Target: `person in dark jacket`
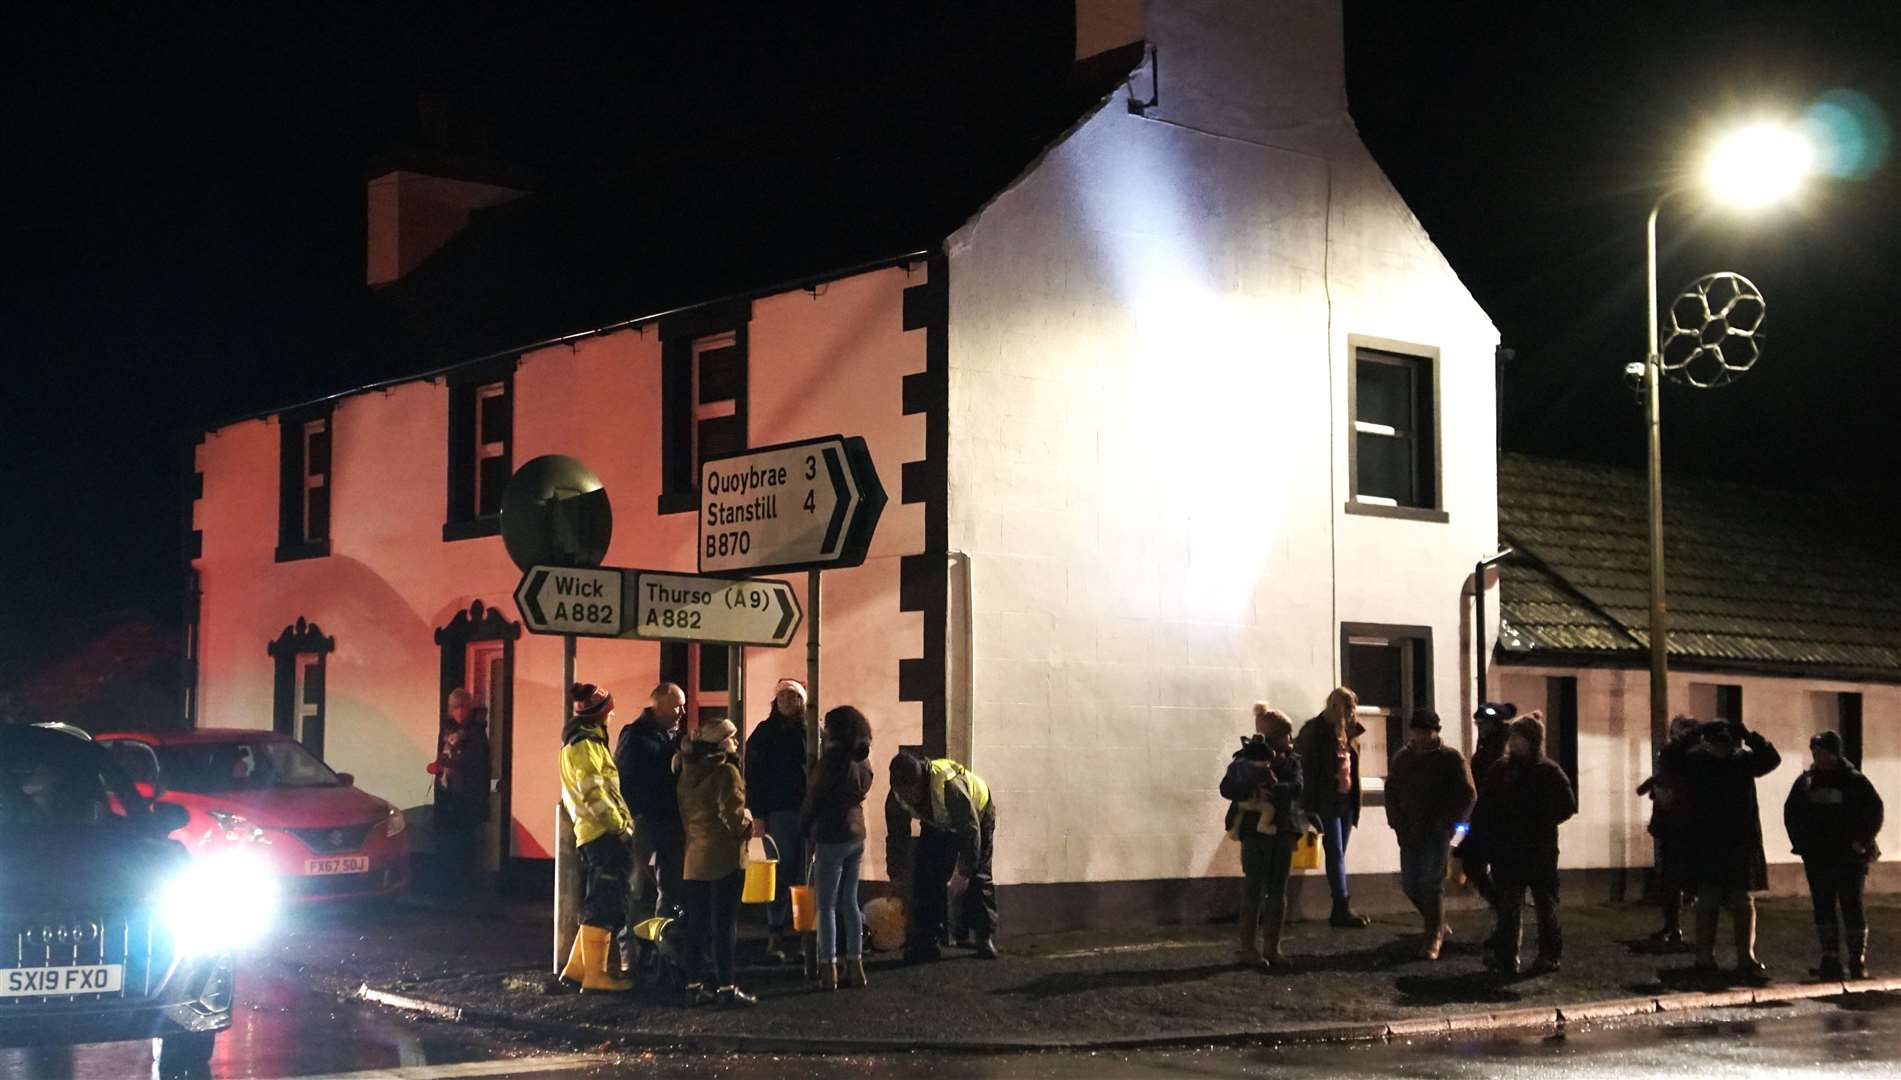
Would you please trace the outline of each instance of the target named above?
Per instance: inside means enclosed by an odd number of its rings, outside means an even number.
[[[633,857],[637,881],[652,893],[654,915],[677,918],[683,910],[682,869],[684,834],[679,812],[672,761],[680,746],[679,723],[685,709],[685,692],[675,684],[663,683],[653,689],[648,706],[618,733],[614,754],[623,796],[636,818]]]
[[[1493,765],[1504,756],[1509,723],[1518,713],[1513,703],[1488,703],[1480,706],[1473,714],[1477,739],[1470,761],[1469,772],[1476,786],[1481,783]],[[1494,902],[1494,890],[1489,863],[1476,837],[1469,832],[1453,852],[1473,890],[1490,905]]]
[[[1555,971],[1561,963],[1562,935],[1558,917],[1558,827],[1576,813],[1577,805],[1571,782],[1562,767],[1545,755],[1545,729],[1542,719],[1534,713],[1513,719],[1505,758],[1491,767],[1480,790],[1472,826],[1490,857],[1496,886],[1496,926],[1486,958],[1487,968],[1513,975],[1518,970],[1523,902],[1529,889],[1537,917],[1538,953],[1532,973]]]
[[[874,780],[868,761],[871,747],[871,727],[861,711],[847,705],[828,710],[823,721],[823,748],[810,773],[801,814],[801,832],[815,846],[816,954],[820,986],[826,989],[867,986],[863,958],[864,930],[859,898],[859,884],[866,837],[863,803]],[[844,954],[843,976],[838,965],[841,940]]]
[[[445,720],[436,757],[426,770],[433,775],[434,829],[443,878],[459,885],[481,871],[479,844],[482,826],[490,819],[490,781],[491,759],[486,712],[467,689],[458,687],[446,697]]]
[[[887,834],[887,872],[896,890],[910,892],[910,937],[905,954],[908,962],[937,960],[950,913],[948,899],[957,898],[959,930],[967,933],[979,958],[995,959],[998,954],[994,939],[999,919],[992,871],[997,810],[986,782],[961,764],[946,758],[928,760],[903,751],[892,759],[888,773],[890,787],[885,806]],[[908,868],[901,860],[902,841],[909,836],[911,818],[921,824]]]
[[[1755,950],[1756,913],[1751,892],[1767,889],[1767,868],[1762,839],[1756,781],[1778,767],[1782,759],[1774,746],[1758,733],[1747,729],[1740,721],[1718,720],[1703,724],[1698,730],[1699,742],[1682,755],[1680,764],[1685,798],[1685,834],[1690,840],[1685,869],[1696,886],[1696,969],[1715,971],[1714,948],[1720,912],[1730,911],[1735,937],[1737,974],[1758,979],[1767,973]]]
[[[1687,851],[1696,841],[1686,833],[1685,795],[1681,776],[1681,758],[1696,744],[1698,723],[1693,716],[1679,715],[1671,720],[1667,742],[1657,755],[1654,773],[1636,789],[1636,794],[1653,801],[1648,830],[1654,841],[1654,874],[1663,912],[1663,926],[1649,938],[1658,945],[1675,946],[1682,945],[1681,914],[1683,905],[1694,898],[1695,887],[1686,869]]]
[[[800,812],[806,792],[807,769],[805,720],[806,690],[800,681],[783,678],[776,684],[769,716],[755,728],[746,741],[744,760],[748,807],[763,834],[770,837],[777,852],[778,872],[774,901],[768,906],[768,958],[781,963],[798,958],[786,939],[791,926],[790,887],[804,884],[805,855],[800,825]]]
[[[1349,688],[1338,687],[1329,694],[1324,712],[1304,724],[1294,746],[1301,760],[1303,780],[1302,806],[1313,816],[1320,828],[1332,905],[1329,924],[1337,928],[1363,928],[1371,921],[1352,911],[1345,859],[1352,830],[1358,825],[1361,807],[1360,738],[1365,729],[1356,719],[1357,697]]]
[[[1869,780],[1845,758],[1842,736],[1833,731],[1823,731],[1809,741],[1814,765],[1796,780],[1784,805],[1784,822],[1795,854],[1801,856],[1810,890],[1821,955],[1820,965],[1812,973],[1824,980],[1842,979],[1841,930],[1846,929],[1849,978],[1867,978],[1866,960],[1868,935],[1863,896],[1869,865],[1880,855],[1875,839],[1884,821],[1884,804]]]
[[[1441,720],[1431,709],[1415,709],[1408,719],[1408,741],[1392,761],[1386,782],[1385,797],[1388,821],[1397,836],[1400,858],[1402,888],[1423,919],[1422,959],[1437,960],[1444,942],[1443,893],[1450,847],[1456,826],[1467,821],[1474,804],[1476,790],[1463,754],[1443,743],[1440,736]]]
[[[1243,884],[1240,914],[1241,960],[1245,966],[1274,966],[1288,961],[1281,947],[1286,909],[1286,890],[1295,844],[1305,829],[1306,813],[1299,808],[1302,780],[1300,758],[1292,751],[1292,721],[1283,713],[1257,702],[1253,707],[1255,732],[1234,754],[1218,789],[1230,802],[1225,821],[1226,834],[1240,843]]]

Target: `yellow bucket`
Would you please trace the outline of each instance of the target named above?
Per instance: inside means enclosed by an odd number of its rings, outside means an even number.
[[[792,915],[792,929],[798,933],[811,933],[816,931],[817,918],[815,889],[811,886],[795,885],[788,888]]]
[[[744,877],[742,904],[768,904],[774,900],[776,891],[776,870],[778,859],[777,845],[767,836],[761,838],[765,845],[771,845],[771,858],[752,859],[749,845],[742,849]]]

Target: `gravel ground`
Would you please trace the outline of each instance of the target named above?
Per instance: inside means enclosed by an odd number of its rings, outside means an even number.
[[[795,969],[744,962],[760,954],[755,942],[742,942],[741,983],[764,1000],[751,1010],[689,1009],[645,995],[586,996],[550,991],[544,972],[549,933],[545,926],[490,917],[446,922],[433,913],[402,909],[358,926],[342,920],[315,922],[280,943],[273,958],[341,988],[362,983],[513,1020],[684,1040],[735,1035],[782,1039],[868,1039],[881,1045],[955,1043],[991,1045],[1093,1043],[1130,1039],[1191,1039],[1255,1030],[1334,1025],[1563,1004],[1716,987],[1690,977],[1688,953],[1657,954],[1638,943],[1657,923],[1653,908],[1574,907],[1565,911],[1566,955],[1561,973],[1505,979],[1482,971],[1476,942],[1489,930],[1489,917],[1479,912],[1453,912],[1454,939],[1437,964],[1413,959],[1416,923],[1392,917],[1359,931],[1336,931],[1312,922],[1291,926],[1284,947],[1296,960],[1288,970],[1265,973],[1234,965],[1231,927],[1166,928],[1139,934],[1076,933],[1004,940],[1005,958],[987,963],[952,949],[944,962],[914,967],[874,955],[868,990],[824,992],[802,983]],[[1813,932],[1805,902],[1763,902],[1759,950],[1777,981],[1801,981],[1814,960]],[[1874,973],[1889,973],[1901,897],[1872,904]],[[1730,956],[1726,931],[1718,957]]]

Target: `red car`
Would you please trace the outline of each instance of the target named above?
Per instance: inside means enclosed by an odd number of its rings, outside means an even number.
[[[269,731],[238,729],[199,729],[186,731],[108,733],[95,737],[148,797],[182,806],[190,814],[188,823],[169,835],[196,855],[239,845],[263,856],[279,872],[285,899],[311,901],[396,895],[409,885],[410,873],[404,817],[398,807],[354,787],[352,776],[335,772],[290,736]]]

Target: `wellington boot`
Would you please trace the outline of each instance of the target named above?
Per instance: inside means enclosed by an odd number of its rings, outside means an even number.
[[[1286,900],[1284,895],[1268,901],[1263,907],[1261,917],[1263,932],[1261,953],[1264,964],[1271,967],[1287,965],[1289,959],[1282,949],[1282,942],[1286,918]]]
[[[583,981],[585,964],[583,954],[581,937],[578,931],[572,943],[569,956],[559,976],[561,982],[571,988],[579,988]]]
[[[582,986],[582,993],[625,993],[633,988],[632,981],[618,977],[616,951],[611,930],[583,924],[580,928],[584,967]]]
[[[1244,905],[1239,918],[1240,944],[1238,954],[1238,962],[1245,967],[1258,966],[1262,960],[1262,952],[1258,941],[1259,933],[1259,909]]]
[[[868,981],[862,958],[850,958],[844,962],[841,974],[841,986],[848,988],[864,988],[868,986]]]
[[[840,986],[838,965],[834,963],[820,963],[817,967],[817,983],[821,990],[836,990]]]

